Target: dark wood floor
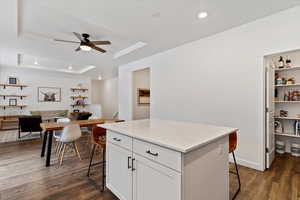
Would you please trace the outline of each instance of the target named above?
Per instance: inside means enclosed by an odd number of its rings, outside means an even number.
[[[110,200],[118,200],[108,191],[101,193],[100,190],[101,179],[102,177],[100,167],[94,167],[91,173],[91,178],[87,178],[86,173],[87,173],[89,149],[88,145],[86,144],[87,138],[85,137],[81,139],[79,147],[83,159],[80,163],[74,155],[70,151],[62,167],[58,168],[55,166],[56,160],[52,161],[53,166],[45,169],[44,160],[40,158],[40,141],[38,140],[20,142],[4,144],[0,144],[0,200],[16,200],[20,199],[25,200],[55,199],[60,200],[83,200],[87,199]],[[296,158],[286,155],[282,156],[277,156],[275,163],[270,170],[263,173],[250,169],[244,167],[240,167],[241,178],[242,182],[242,190],[236,200],[300,200],[300,158]],[[232,193],[237,186],[233,174],[230,177],[230,189]]]

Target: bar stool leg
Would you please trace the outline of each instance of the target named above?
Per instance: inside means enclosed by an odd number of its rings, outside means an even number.
[[[103,157],[102,170],[102,193],[105,189],[105,177],[106,179],[105,171],[106,157],[106,148],[103,148],[102,152],[103,151],[102,159]]]
[[[240,191],[241,187],[241,185],[239,173],[236,160],[234,152],[232,152],[233,157],[235,166],[236,173],[234,174],[236,175],[238,179],[238,183],[239,185],[238,189],[234,195],[232,199],[233,200],[234,200]]]
[[[93,148],[91,154],[90,162],[87,175],[89,178],[90,173],[90,169],[92,164],[94,153],[96,148],[96,144],[93,144]]]

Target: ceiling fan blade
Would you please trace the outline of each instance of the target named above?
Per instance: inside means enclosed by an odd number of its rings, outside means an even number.
[[[74,50],[76,51],[80,51],[81,50],[80,46],[76,49]]]
[[[82,38],[81,34],[74,32],[73,33],[80,41],[85,42],[83,36]]]
[[[101,52],[104,53],[107,51],[103,49],[95,46],[91,46],[92,49],[93,47],[93,49]]]
[[[71,41],[58,39],[54,39],[54,41],[63,42],[70,43],[74,43],[79,44],[80,42],[75,41]]]
[[[89,41],[92,43],[96,45],[109,45],[112,43],[109,41]]]

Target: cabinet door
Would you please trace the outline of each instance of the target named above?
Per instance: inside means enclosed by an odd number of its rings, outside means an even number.
[[[107,168],[106,177],[106,186],[121,200],[132,200],[132,178],[131,159],[132,153],[129,151],[123,148],[108,142],[107,145],[107,155],[106,170]]]
[[[133,166],[134,169],[133,174],[133,200],[181,200],[181,174],[169,168],[163,166],[155,162],[149,160],[143,157],[133,153],[133,157],[135,158]]]

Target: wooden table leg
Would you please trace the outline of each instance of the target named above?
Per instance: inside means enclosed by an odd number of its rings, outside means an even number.
[[[49,134],[47,148],[47,152],[46,163],[46,167],[49,167],[50,166],[51,156],[52,141],[53,135],[53,131],[49,131],[48,134]]]
[[[41,157],[44,157],[46,146],[47,139],[48,133],[48,131],[45,131],[43,135],[43,140],[41,153]]]

